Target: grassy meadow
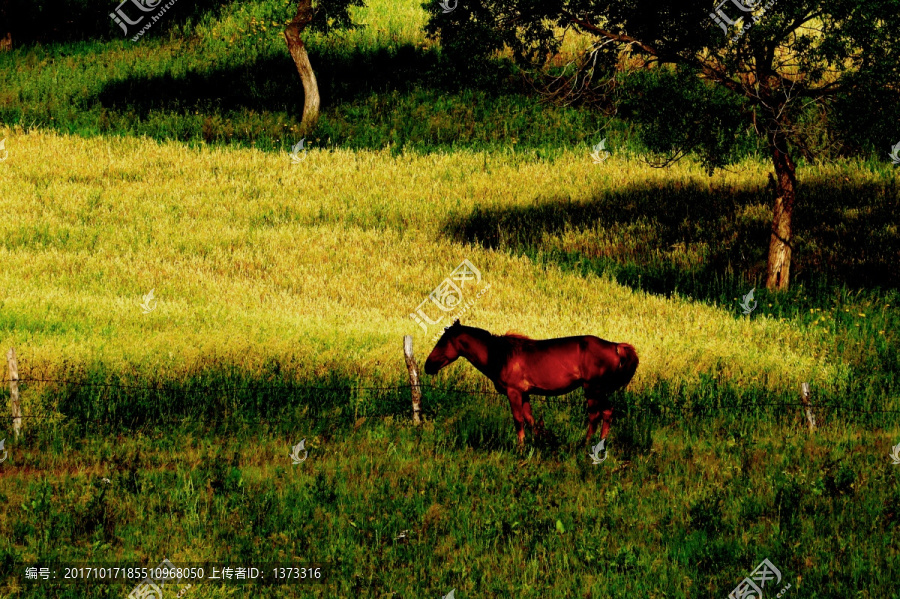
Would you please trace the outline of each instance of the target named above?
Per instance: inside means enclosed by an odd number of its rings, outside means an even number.
[[[801,163],[792,290],[778,295],[763,290],[771,208],[767,163],[748,133],[742,162],[710,177],[690,159],[662,170],[644,164],[640,140],[632,125],[577,107],[556,107],[529,93],[501,60],[460,88],[457,69],[422,32],[427,17],[418,2],[373,2],[354,14],[364,29],[310,38],[310,53],[323,93],[323,117],[301,162],[293,164],[287,150],[297,142],[302,91],[280,33],[289,3],[230,3],[200,18],[141,38],[26,46],[0,53],[0,133],[8,151],[0,176],[0,347],[17,352],[26,433],[16,440],[8,417],[3,418],[8,459],[0,464],[0,597],[102,597],[127,595],[133,585],[59,586],[24,582],[23,562],[181,563],[231,561],[322,563],[329,569],[326,584],[257,588],[203,584],[183,590],[185,597],[440,597],[455,589],[455,597],[725,597],[766,557],[782,572],[783,597],[900,598],[900,469],[888,456],[900,439],[900,268],[900,198],[896,170],[878,158],[826,165]],[[586,334],[634,344],[642,362],[628,390],[618,396],[606,462],[592,466],[584,440],[582,393],[532,402],[555,438],[532,439],[518,452],[507,401],[464,360],[424,380],[424,425],[413,427],[401,337],[412,334],[417,361],[423,364],[439,324],[424,332],[409,316],[464,258],[480,270],[481,282],[463,289],[466,301],[489,285],[462,317],[463,324],[538,338]],[[810,434],[798,395],[801,381],[812,385],[818,430]],[[589,151],[603,137],[612,155],[595,165]],[[309,459],[293,466],[288,453],[304,438]],[[745,316],[739,302],[753,288],[758,306]]]

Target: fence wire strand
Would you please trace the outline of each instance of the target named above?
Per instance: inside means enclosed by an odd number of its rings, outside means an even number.
[[[58,379],[24,377],[17,379],[18,383],[42,383],[62,385],[70,387],[84,387],[182,394],[202,392],[215,393],[256,390],[262,392],[276,390],[289,395],[299,392],[321,391],[342,392],[357,394],[361,391],[393,391],[410,390],[415,386],[410,384],[379,386],[334,386],[300,385],[286,387],[282,385],[247,385],[243,386],[215,385],[190,385],[182,387],[171,387],[163,385],[132,385]],[[900,410],[868,410],[835,404],[817,403],[770,402],[766,403],[752,402],[709,406],[664,404],[652,402],[648,405],[629,405],[623,411],[627,413],[655,411],[662,412],[669,410],[697,413],[713,412],[724,410],[741,410],[767,408],[813,409],[818,411],[849,412],[860,414],[900,414]],[[437,394],[452,394],[470,396],[481,395],[502,402],[505,395],[496,391],[459,387],[443,387],[425,384],[414,385],[424,392],[428,390]],[[532,402],[570,406],[583,405],[586,400],[582,398],[563,398],[534,395],[530,397]],[[164,420],[154,419],[156,423],[174,423],[206,419],[199,416]],[[61,415],[21,415],[20,419],[58,419]],[[256,417],[257,422],[284,421],[290,418],[268,418]],[[11,379],[0,379],[0,383],[10,384]],[[14,416],[7,416],[11,421]]]

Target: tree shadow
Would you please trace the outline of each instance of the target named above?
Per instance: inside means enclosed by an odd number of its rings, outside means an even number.
[[[554,144],[580,144],[601,125],[602,116],[572,109],[548,109],[529,97],[520,79],[511,76],[506,63],[457,64],[438,53],[409,45],[394,48],[344,50],[334,49],[311,56],[321,95],[321,118],[315,130],[304,132],[311,145],[320,148],[370,149],[427,153],[461,147],[496,147],[515,137],[520,147],[539,148],[542,153],[547,144],[546,127],[555,126]],[[183,73],[133,74],[123,80],[111,81],[91,96],[79,100],[79,126],[89,133],[147,135],[153,138],[251,146],[261,150],[287,150],[299,139],[305,94],[294,64],[287,54],[257,60],[247,65],[231,63],[209,68],[185,69]]]
[[[286,53],[282,56],[268,57],[237,66],[224,66],[206,71],[192,70],[181,75],[135,76],[108,83],[96,95],[86,98],[86,108],[98,102],[106,108],[131,111],[142,118],[156,110],[184,111],[216,109],[222,111],[284,111],[298,115],[302,114],[304,95],[302,84],[290,56]],[[509,73],[509,66],[502,63],[487,63],[466,66],[449,60],[438,52],[406,44],[394,48],[310,50],[310,59],[315,71],[323,107],[333,106],[371,95],[422,89],[444,92],[458,92],[462,87],[498,95],[518,88]]]
[[[3,32],[10,31],[16,47],[38,44],[54,44],[84,41],[104,41],[122,39],[123,33],[108,14],[117,8],[114,2],[105,3],[100,9],[98,3],[82,0],[43,0],[36,2],[29,0],[6,0],[0,3],[0,22],[6,27]],[[174,28],[205,19],[219,19],[224,9],[235,0],[193,0],[189,3],[175,2],[167,11],[163,20],[147,33],[146,37],[156,37],[166,34]],[[130,4],[124,11],[134,19],[141,15]],[[130,28],[126,38],[134,35],[137,29]],[[155,3],[160,6],[165,3]]]
[[[639,183],[621,189],[603,192],[588,202],[573,202],[565,198],[541,198],[527,206],[478,208],[469,214],[449,218],[443,232],[454,241],[528,255],[540,263],[553,264],[579,273],[610,274],[620,283],[655,294],[682,294],[701,300],[733,303],[734,295],[764,285],[771,223],[772,190],[766,187],[716,188],[698,184],[667,183],[661,186]],[[895,181],[862,181],[851,182],[813,179],[800,183],[794,215],[793,290],[801,284],[807,287],[896,288],[900,285],[900,226],[900,195]]]

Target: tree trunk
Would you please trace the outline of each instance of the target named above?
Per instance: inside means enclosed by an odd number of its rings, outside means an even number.
[[[304,134],[310,132],[318,122],[319,114],[320,98],[316,79],[304,44],[301,37],[303,31],[313,19],[312,0],[298,0],[297,9],[295,16],[285,29],[284,34],[290,54],[296,66],[303,85],[305,98],[301,128]]]
[[[773,123],[769,138],[769,143],[776,175],[776,190],[769,250],[766,286],[769,291],[788,290],[792,252],[792,216],[795,200],[796,179],[795,174],[796,167],[788,152],[787,139],[779,124]]]

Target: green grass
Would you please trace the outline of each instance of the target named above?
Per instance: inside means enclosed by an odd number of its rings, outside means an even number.
[[[599,166],[571,153],[554,162],[460,152],[438,155],[314,151],[295,169],[285,155],[123,139],[88,139],[12,131],[2,174],[4,211],[18,217],[3,224],[3,289],[0,344],[18,348],[21,375],[73,382],[21,384],[27,436],[17,442],[6,432],[11,458],[2,467],[2,564],[33,558],[160,563],[272,557],[274,546],[291,558],[328,561],[335,567],[331,586],[304,589],[296,596],[437,596],[456,586],[459,596],[591,596],[725,594],[763,558],[772,559],[797,589],[835,597],[857,590],[883,597],[891,570],[898,486],[888,453],[898,434],[897,416],[870,410],[896,410],[896,292],[888,289],[811,288],[783,296],[756,295],[761,305],[747,319],[734,302],[753,282],[697,275],[694,288],[668,293],[619,284],[597,259],[609,223],[601,214],[623,204],[618,182],[633,177],[657,192],[626,196],[633,212],[643,211],[647,237],[621,236],[635,251],[616,262],[645,273],[667,263],[703,265],[712,255],[665,244],[673,218],[661,205],[688,201],[669,184],[695,191],[705,177],[690,164],[664,173],[617,157]],[[464,256],[475,263],[492,286],[464,321],[499,332],[512,328],[539,338],[587,332],[634,343],[643,360],[629,392],[619,399],[607,463],[589,466],[578,392],[561,403],[535,399],[536,409],[559,442],[536,442],[530,459],[516,454],[508,410],[502,397],[451,393],[450,386],[489,391],[486,381],[463,362],[426,381],[426,425],[420,433],[410,429],[407,389],[361,390],[355,387],[395,387],[406,383],[399,338],[412,332],[421,364],[429,344],[407,315]],[[548,193],[590,207],[566,227],[553,210],[538,208],[540,229],[503,215],[541,205]],[[724,203],[681,223],[720,252],[730,251],[717,236],[732,209]],[[318,471],[288,479],[287,453],[291,444],[306,436]],[[803,379],[812,383],[820,432],[808,437],[796,390]],[[585,227],[599,230],[594,245],[563,241]],[[154,313],[141,313],[141,296],[155,286],[159,303]],[[741,173],[724,175],[713,190],[747,186]],[[497,239],[487,240],[484,214],[496,211]],[[746,196],[745,214],[764,216],[761,205]],[[409,544],[393,544],[397,529],[413,531]],[[566,262],[556,253],[561,246],[586,258]],[[200,597],[222,593],[209,585],[190,590]],[[187,450],[188,439],[220,453]],[[104,490],[102,476],[121,485]],[[862,168],[853,177],[874,178]]]
[[[305,161],[293,166],[285,152],[297,141],[301,90],[276,23],[290,16],[287,3],[234,3],[154,31],[137,43],[98,40],[24,47],[0,55],[0,136],[10,153],[0,169],[0,348],[17,348],[26,436],[16,441],[6,420],[7,461],[0,465],[0,597],[122,596],[132,587],[24,588],[12,565],[25,560],[174,563],[244,559],[323,561],[331,568],[329,585],[264,591],[265,596],[344,597],[470,597],[724,597],[765,557],[773,561],[793,587],[784,596],[900,598],[896,590],[900,472],[887,455],[900,438],[897,171],[875,161],[801,166],[792,290],[778,295],[762,290],[770,217],[767,169],[748,140],[743,162],[710,178],[692,161],[657,170],[641,162],[642,145],[632,126],[588,111],[542,104],[501,61],[463,87],[459,68],[421,34],[425,16],[417,2],[380,2],[356,14],[367,27],[333,37],[310,36],[310,52],[323,92],[323,117]],[[490,289],[463,317],[464,324],[539,338],[588,333],[636,345],[642,363],[629,389],[617,398],[607,462],[593,467],[586,453],[580,391],[562,399],[534,399],[535,413],[554,435],[517,452],[507,401],[464,361],[424,380],[424,426],[412,427],[401,337],[412,333],[420,365],[439,326],[423,333],[408,316],[464,257],[476,264]],[[801,381],[811,382],[819,430],[809,434],[797,394]],[[256,590],[205,585],[187,590],[187,597],[245,596]],[[311,454],[305,463],[293,467],[287,453],[303,437]],[[593,165],[588,148],[605,136],[612,157]],[[742,316],[738,300],[755,286],[758,307]],[[159,305],[146,315],[139,304],[152,288]]]
[[[293,467],[286,455],[298,436],[279,432],[264,424],[239,425],[220,435],[178,426],[155,434],[134,433],[123,437],[62,437],[17,457],[46,475],[4,484],[3,501],[18,513],[7,525],[7,543],[28,548],[24,555],[53,559],[159,563],[165,556],[178,563],[233,560],[328,562],[331,583],[266,596],[440,596],[455,587],[457,596],[537,597],[722,596],[765,557],[771,560],[798,592],[838,598],[850,589],[874,597],[897,597],[893,577],[895,556],[885,549],[895,538],[900,497],[895,472],[885,458],[891,440],[882,435],[859,435],[834,427],[811,437],[800,427],[762,423],[720,428],[716,418],[692,426],[661,426],[653,431],[653,450],[638,452],[625,462],[615,450],[602,466],[590,466],[583,448],[541,449],[518,456],[506,448],[473,447],[464,439],[464,426],[428,423],[420,432],[398,421],[370,421],[307,438],[308,460]],[[491,417],[479,430],[508,430],[505,418]],[[202,585],[194,597],[219,596],[214,586]],[[63,589],[52,596],[84,596]]]
[[[189,38],[95,41],[22,48],[0,56],[0,67],[9,79],[0,95],[0,122],[48,129],[80,135],[146,135],[154,138],[284,150],[298,142],[303,92],[278,25],[293,15],[286,3],[227,4],[218,20],[195,25]],[[525,87],[509,73],[509,67],[496,67],[472,86],[460,87],[461,67],[442,55],[439,48],[421,38],[425,14],[415,3],[377,2],[355,13],[359,28],[326,36],[314,33],[307,36],[324,108],[319,128],[307,139],[313,147],[437,151],[460,147],[477,149],[519,146],[558,152],[558,147],[595,144],[606,121],[589,111],[541,106],[523,94]]]

